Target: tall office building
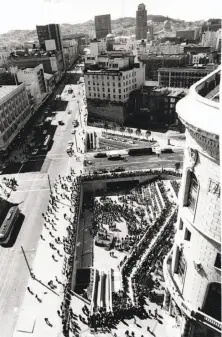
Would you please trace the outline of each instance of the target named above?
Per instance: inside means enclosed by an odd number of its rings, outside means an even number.
[[[147,39],[147,9],[146,11],[145,6],[143,3],[138,5],[138,9],[136,13],[136,40]]]
[[[62,40],[60,28],[59,24],[50,24],[48,25],[40,26],[36,26],[37,33],[40,47],[40,49],[49,50],[53,50],[61,51],[62,49]],[[56,41],[53,44],[52,40]]]
[[[99,39],[106,38],[107,35],[111,33],[111,18],[110,14],[106,14],[108,15],[103,15],[95,16],[95,25],[96,39]]]
[[[184,151],[183,174],[180,192],[177,228],[174,245],[164,261],[163,270],[166,283],[166,290],[164,304],[170,315],[174,315],[181,330],[180,336],[185,337],[221,337],[221,217],[219,137],[221,131],[220,118],[219,94],[220,88],[220,70],[219,68],[192,86],[187,96],[178,102],[176,107],[179,117],[186,128],[186,143]]]

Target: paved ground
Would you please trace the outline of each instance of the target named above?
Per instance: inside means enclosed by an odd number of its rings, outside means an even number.
[[[161,154],[159,158],[157,155],[134,156],[122,155],[127,159],[127,163],[121,160],[113,161],[106,158],[94,158],[94,154],[87,154],[85,159],[92,161],[92,164],[85,167],[85,172],[91,172],[98,169],[103,168],[108,170],[113,169],[118,167],[122,167],[126,170],[149,169],[162,167],[169,168],[175,168],[175,163],[180,161],[182,169],[183,161],[183,152],[181,151],[176,153],[170,154]]]
[[[0,268],[0,337],[12,337],[15,326],[24,295],[29,275],[27,267],[20,247],[23,246],[30,264],[32,266],[35,257],[40,235],[43,227],[43,220],[41,214],[46,210],[49,198],[50,190],[48,176],[52,185],[58,175],[66,175],[70,170],[71,166],[79,171],[81,164],[75,157],[69,157],[66,152],[67,143],[71,140],[80,147],[83,151],[82,142],[78,145],[80,135],[75,138],[71,133],[72,125],[72,121],[79,118],[77,99],[80,101],[80,109],[82,106],[82,99],[78,94],[80,86],[74,86],[77,97],[73,98],[72,95],[66,96],[67,104],[66,111],[57,112],[56,117],[53,122],[54,125],[58,125],[58,120],[63,119],[65,125],[56,127],[53,146],[46,156],[40,155],[33,156],[28,163],[22,164],[17,164],[18,168],[15,174],[11,174],[1,175],[1,178],[8,177],[10,178],[15,177],[19,185],[16,192],[12,192],[9,201],[19,204],[19,208],[22,214],[21,224],[21,228],[18,234],[15,232],[14,243],[12,247],[0,247],[0,255],[1,255]],[[28,172],[31,167],[32,172],[21,173],[26,165]],[[72,113],[68,114],[68,109],[72,109]],[[64,91],[67,91],[66,86]]]
[[[31,157],[28,163],[23,164],[17,163],[17,169],[8,174],[0,176],[3,177],[15,177],[19,185],[16,192],[12,192],[9,201],[19,204],[19,208],[23,216],[21,218],[21,228],[16,230],[11,247],[0,247],[1,260],[0,265],[0,337],[12,337],[15,330],[14,337],[24,337],[24,332],[17,334],[15,327],[18,316],[22,303],[23,305],[18,324],[24,324],[24,320],[28,323],[32,323],[34,314],[38,323],[36,324],[35,337],[53,336],[60,336],[60,319],[55,312],[59,306],[60,300],[50,292],[46,294],[39,285],[33,284],[33,282],[29,277],[28,269],[21,251],[21,246],[23,246],[30,265],[35,271],[37,275],[46,281],[53,277],[61,272],[61,266],[54,270],[55,265],[44,246],[45,242],[40,241],[40,233],[46,236],[43,224],[44,222],[41,214],[46,212],[50,193],[50,188],[54,183],[59,174],[63,176],[67,175],[70,171],[70,167],[73,167],[76,172],[82,171],[82,164],[84,145],[83,141],[84,135],[83,131],[86,120],[84,114],[82,98],[82,86],[71,85],[74,92],[68,95],[67,91],[70,87],[66,81],[63,86],[64,90],[63,98],[67,104],[55,103],[62,107],[60,112],[57,108],[55,118],[52,123],[55,127],[54,141],[51,150],[45,155],[40,154]],[[136,164],[132,162],[135,158],[126,163],[121,162],[121,166],[126,164],[126,168],[147,168],[147,156],[140,160],[137,156]],[[44,300],[41,304],[26,291],[27,284]],[[48,329],[44,322],[44,317],[49,311],[54,324],[53,329]],[[76,155],[69,157],[66,152],[67,143],[71,140],[74,142],[73,148]],[[80,125],[77,129],[76,135],[71,135],[72,123],[73,119],[78,119]],[[120,166],[119,162],[106,163],[104,164],[95,161],[95,165],[101,166],[102,165]],[[75,306],[75,312],[81,311],[81,307],[76,299]],[[156,167],[158,161],[149,161],[149,167]],[[169,164],[173,160],[171,157],[165,159],[168,168]],[[58,120],[64,120],[64,126],[58,126]],[[60,87],[55,94],[61,93]],[[83,331],[88,329],[83,326]],[[67,113],[71,109],[71,114]],[[170,337],[175,337],[172,333]],[[163,167],[162,161],[160,166]]]

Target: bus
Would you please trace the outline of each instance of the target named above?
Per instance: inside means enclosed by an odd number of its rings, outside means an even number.
[[[151,155],[154,154],[151,147],[147,148],[137,148],[129,149],[128,151],[128,155],[133,156]]]
[[[3,244],[8,243],[9,240],[15,224],[19,216],[19,210],[18,206],[14,206],[9,209],[9,210],[0,228],[0,244]]]
[[[173,153],[173,150],[170,148],[163,148],[162,150],[161,148],[161,153]]]
[[[44,142],[43,147],[42,145],[42,150],[47,151],[49,146],[49,144],[51,140],[51,136],[49,135],[47,135]]]

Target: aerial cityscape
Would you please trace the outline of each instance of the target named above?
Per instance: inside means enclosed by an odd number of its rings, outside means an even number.
[[[0,337],[93,337],[217,337],[221,336],[221,210],[220,187],[220,137],[221,127],[220,106],[221,54],[221,20],[217,17],[194,21],[184,21],[182,5],[180,19],[158,13],[150,13],[148,2],[135,4],[134,17],[124,16],[126,2],[120,3],[122,18],[113,19],[110,12],[88,12],[95,19],[80,23],[59,23],[49,18],[46,25],[35,21],[36,30],[16,28],[0,35],[0,295]]]

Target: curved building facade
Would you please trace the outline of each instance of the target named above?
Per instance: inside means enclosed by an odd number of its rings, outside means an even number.
[[[177,103],[176,109],[180,119],[186,128],[186,144],[184,152],[184,161],[182,181],[180,192],[177,231],[173,247],[164,262],[164,275],[166,283],[166,290],[164,304],[170,315],[174,315],[180,328],[181,336],[198,337],[202,336],[211,337],[221,336],[221,235],[220,228],[221,224],[220,175],[219,150],[219,139],[221,122],[219,102],[220,68],[213,72],[192,86],[188,95]]]

